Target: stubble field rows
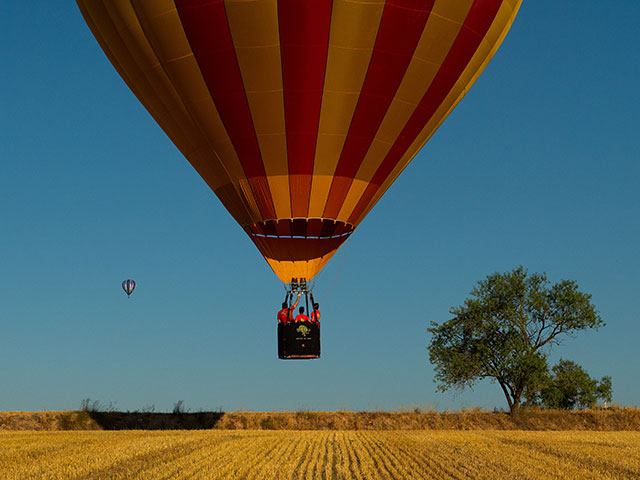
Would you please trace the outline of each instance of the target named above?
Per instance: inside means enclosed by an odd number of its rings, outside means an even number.
[[[0,433],[0,479],[11,479],[225,479],[374,480],[381,479],[620,479],[640,478],[640,432],[596,432],[574,431],[555,432],[495,431],[210,431],[121,431],[9,432]]]

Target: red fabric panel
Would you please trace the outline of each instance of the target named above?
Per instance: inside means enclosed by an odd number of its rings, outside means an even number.
[[[306,219],[294,219],[291,226],[291,235],[298,237],[306,237],[307,233],[307,223],[308,223]]]
[[[353,178],[361,164],[405,74],[414,52],[423,32],[435,0],[390,0],[385,6],[369,66],[356,108],[334,176],[336,177],[330,191],[324,216],[330,218],[336,218],[345,199]],[[346,182],[337,182],[337,177],[346,177]]]
[[[276,229],[275,222],[269,221],[262,224],[260,224],[262,228],[266,235],[275,236],[279,235]]]
[[[276,231],[278,236],[291,236],[291,220],[287,219],[285,220],[281,220],[277,222],[274,223]]]
[[[307,217],[312,178],[312,174],[304,175],[290,175],[289,178],[292,209],[292,217]]]
[[[350,233],[353,229],[354,228],[350,225],[345,224],[341,222],[337,222],[336,228],[334,232],[334,235],[343,235],[347,233]]]
[[[275,211],[266,181],[257,183],[252,181],[257,177],[265,178],[265,172],[237,59],[223,1],[219,0],[176,0],[176,6],[187,37],[210,93],[244,169],[245,174],[250,181],[262,218],[275,218]],[[256,186],[260,191],[255,190]]]
[[[309,219],[307,225],[307,236],[310,237],[319,237],[322,229],[323,221],[319,219]]]
[[[357,204],[349,219],[349,223],[355,223],[362,214],[369,204],[378,190],[380,186],[373,183],[369,183]]]
[[[273,258],[274,254],[271,249],[271,245],[270,244],[265,237],[250,237],[259,250],[261,254],[265,257]]]
[[[283,261],[306,261],[321,257],[338,248],[349,236],[336,238],[316,239],[286,238],[276,238],[252,237],[253,241],[263,255],[272,259]]]
[[[258,206],[263,219],[277,219],[267,178],[263,176],[254,177],[248,178],[251,189],[255,200]]]
[[[496,16],[503,0],[476,0],[472,6],[461,30],[438,73],[405,127],[402,131],[375,174],[370,185],[365,191],[349,220],[350,224],[357,221],[379,188],[397,164],[424,127],[440,106],[470,61],[488,31]]]
[[[326,219],[296,219],[292,220],[288,219],[284,219],[276,222],[271,220],[251,225],[245,227],[245,232],[250,236],[256,235],[261,236],[265,235],[275,237],[321,237],[325,238],[350,233],[355,229],[353,225]]]
[[[332,4],[332,0],[279,0],[278,6],[279,32],[280,36],[285,115],[289,169],[289,175],[305,175],[294,180],[290,178],[292,195],[292,212],[294,217],[307,217],[308,207],[322,97],[326,65]]]
[[[332,182],[323,214],[324,217],[333,219],[337,218],[351,186],[353,179],[339,176],[334,176]]]
[[[323,224],[320,236],[323,237],[328,237],[332,236],[336,228],[336,223],[335,223],[331,221],[324,221]]]

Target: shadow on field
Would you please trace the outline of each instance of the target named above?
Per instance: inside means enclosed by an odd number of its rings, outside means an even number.
[[[86,413],[104,430],[134,430],[138,429],[147,430],[192,430],[213,429],[223,416],[224,412],[167,413],[139,412],[112,412],[90,411]]]

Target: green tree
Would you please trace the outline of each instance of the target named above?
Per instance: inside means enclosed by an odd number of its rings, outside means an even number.
[[[582,367],[573,361],[561,359],[552,369],[552,373],[547,380],[546,384],[534,398],[534,402],[546,408],[566,409],[583,408],[592,408],[600,399],[606,402],[610,402],[612,397],[612,386],[611,377],[605,376],[599,382],[591,377]]]
[[[513,414],[520,408],[523,398],[533,398],[548,381],[547,355],[553,345],[559,344],[564,337],[572,336],[583,329],[602,327],[603,323],[591,301],[591,295],[579,291],[576,282],[567,280],[550,285],[546,274],[530,274],[521,266],[510,272],[490,274],[485,280],[479,281],[462,306],[450,308],[450,313],[455,316],[441,325],[433,322],[428,330],[432,335],[429,350],[430,361],[434,364],[439,390],[462,389],[473,386],[477,381],[486,378],[498,383],[506,398],[510,410]]]

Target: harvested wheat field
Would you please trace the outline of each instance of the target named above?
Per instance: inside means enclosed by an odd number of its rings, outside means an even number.
[[[106,431],[0,432],[0,478],[5,479],[193,479],[378,479],[560,479],[625,479],[640,478],[640,432],[599,432],[577,431],[553,432],[493,431],[209,431]]]

